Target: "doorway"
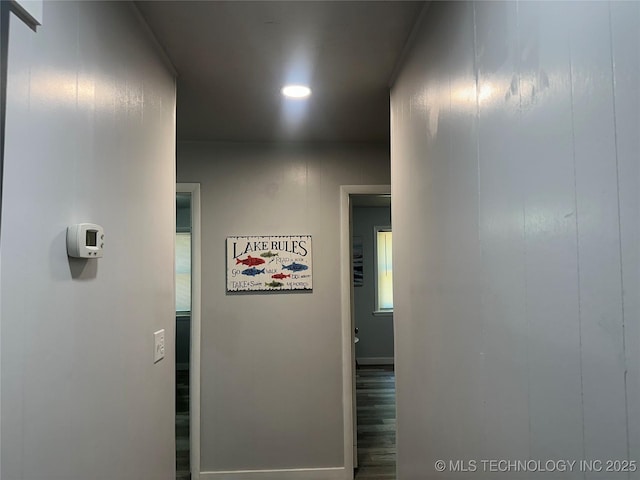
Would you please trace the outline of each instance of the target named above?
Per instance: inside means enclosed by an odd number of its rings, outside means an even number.
[[[355,415],[356,422],[355,434],[357,442],[355,480],[373,479],[394,480],[396,461],[396,421],[393,320],[391,198],[388,194],[373,195],[351,195],[351,214],[353,285],[353,319],[355,338],[354,345],[356,361],[354,374],[356,390]]]
[[[341,186],[341,260],[343,351],[343,375],[345,415],[345,466],[351,469],[356,480],[380,479],[395,480],[395,435],[396,431],[395,410],[395,387],[392,307],[380,304],[378,296],[373,294],[379,289],[376,275],[378,270],[378,258],[375,254],[377,231],[390,231],[390,187],[382,185],[365,186],[361,185]],[[386,209],[386,217],[379,211],[359,209],[379,208]],[[389,271],[391,265],[389,249]]]
[[[199,454],[200,424],[200,410],[199,406],[200,390],[199,380],[200,375],[200,184],[177,184],[176,193],[175,281],[176,301],[175,356],[175,433],[176,455],[176,480],[199,479],[200,467]]]

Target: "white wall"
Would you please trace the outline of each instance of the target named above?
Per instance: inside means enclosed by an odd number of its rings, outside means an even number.
[[[639,2],[432,2],[392,92],[392,165],[399,479],[468,478],[469,474],[435,473],[435,459],[550,459],[589,460],[640,459],[640,254],[639,85],[640,6]],[[560,478],[640,478],[639,474],[586,474],[575,471]],[[475,474],[473,478],[502,478],[505,474]],[[506,474],[508,478],[534,478],[527,475]]]
[[[379,226],[391,226],[391,207],[354,207],[352,211],[352,234],[361,238],[363,249],[363,285],[354,289],[354,307],[355,325],[359,330],[358,335],[359,341],[356,345],[356,358],[360,364],[372,364],[393,363],[394,352],[393,325],[393,313],[374,314],[375,307],[375,277],[374,260],[376,253],[374,227]]]
[[[11,21],[9,47],[7,121],[1,243],[2,401],[2,478],[8,480],[169,480],[174,478],[174,372],[172,342],[174,329],[173,252],[175,217],[175,82],[130,4],[117,2],[48,2],[44,2],[43,24],[35,33],[14,17]],[[107,240],[102,260],[68,260],[65,243],[66,226],[78,222],[94,222],[103,225]],[[153,365],[153,331],[166,328],[167,358]]]
[[[178,182],[201,182],[202,208],[202,289],[203,293],[201,359],[201,459],[203,472],[249,471],[236,478],[249,478],[258,471],[296,468],[313,469],[344,466],[342,383],[342,346],[340,300],[340,184],[389,184],[389,155],[386,147],[181,143],[178,147]],[[225,291],[225,238],[231,235],[265,235],[270,234],[311,234],[313,238],[313,292],[229,295]],[[317,478],[335,478],[330,471]],[[223,478],[223,474],[212,474],[204,478]],[[299,472],[288,478],[306,478]],[[272,478],[284,478],[281,473]]]

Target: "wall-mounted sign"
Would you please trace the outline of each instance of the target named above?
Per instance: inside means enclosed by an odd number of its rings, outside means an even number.
[[[310,235],[288,235],[286,236],[237,236],[227,237],[227,292],[245,291],[312,290],[312,240]]]

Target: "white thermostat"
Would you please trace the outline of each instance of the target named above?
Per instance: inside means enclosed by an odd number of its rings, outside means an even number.
[[[89,223],[81,223],[67,227],[67,252],[69,257],[90,258],[99,258],[103,257],[104,239],[104,231],[102,227],[98,225]]]

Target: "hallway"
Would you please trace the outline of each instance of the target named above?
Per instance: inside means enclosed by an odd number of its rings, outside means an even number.
[[[190,441],[189,437],[190,433],[189,426],[189,370],[178,370],[176,373],[176,480],[188,480],[191,478],[190,473]]]
[[[2,176],[0,322],[1,479],[173,480],[186,469],[188,434],[193,436],[189,469],[198,480],[344,480],[353,474],[353,433],[361,447],[357,480],[414,480],[535,478],[489,471],[457,475],[471,460],[620,462],[640,459],[640,35],[640,0],[575,2],[498,1],[230,2],[1,0],[0,141]],[[392,193],[393,354],[369,351],[365,337],[387,312],[369,300],[362,325],[354,322],[350,263],[349,192],[368,192],[372,186]],[[313,291],[239,294],[227,290],[228,238],[311,235],[313,242]],[[202,192],[197,262],[201,299],[192,305],[198,316],[191,366],[192,425],[186,424],[186,397],[176,402],[176,254],[176,183],[198,184]],[[97,248],[97,237],[66,235],[86,223],[103,227],[104,257],[78,258],[72,244]],[[313,90],[307,100],[284,98],[282,88],[295,82]],[[355,358],[363,368],[354,371],[352,335],[358,325],[361,332]],[[354,402],[361,405],[359,428],[354,432]],[[391,363],[395,359],[394,372],[363,367]],[[640,480],[640,469],[617,477]],[[374,278],[374,269],[363,266],[362,278]]]
[[[395,390],[395,374],[392,366],[360,366],[356,373],[356,380],[358,440],[358,468],[355,475],[355,480],[395,480],[396,454],[396,413]]]

